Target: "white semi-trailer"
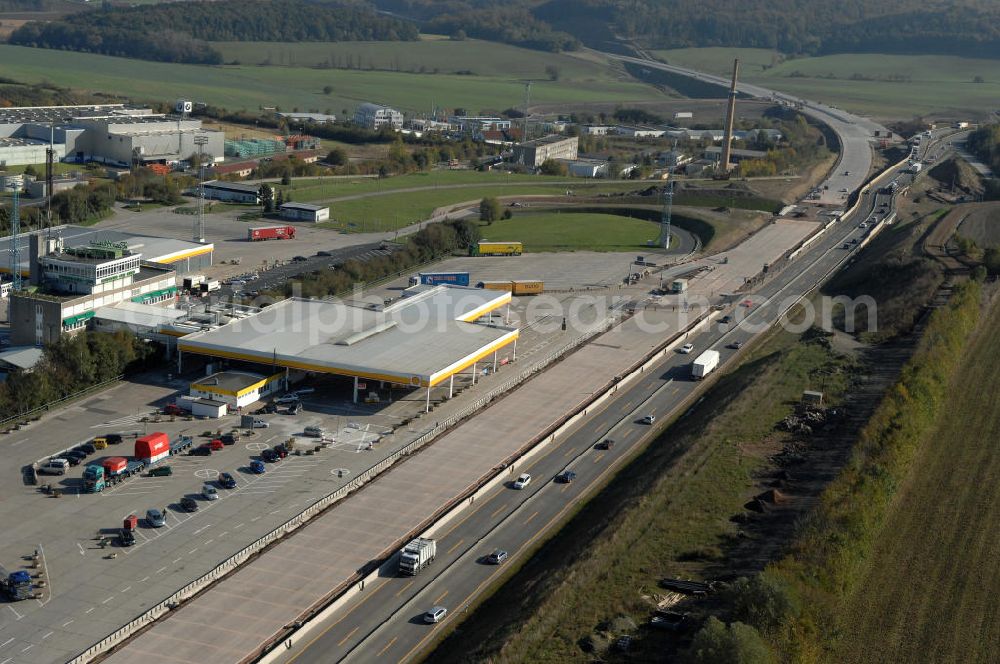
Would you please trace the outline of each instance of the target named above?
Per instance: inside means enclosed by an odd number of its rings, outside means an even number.
[[[719,363],[720,355],[718,351],[712,350],[707,350],[702,353],[692,362],[691,369],[693,379],[702,379],[717,367]]]

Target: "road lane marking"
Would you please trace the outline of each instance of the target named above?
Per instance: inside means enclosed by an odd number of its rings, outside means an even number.
[[[491,518],[495,518],[498,514],[508,507],[509,503],[504,503],[501,507],[497,508],[493,513],[490,514]]]
[[[410,580],[403,588],[396,592],[394,596],[398,597],[414,584],[415,582],[414,580]]]
[[[93,607],[89,607],[85,612],[85,614],[88,614],[95,610],[95,608]]]
[[[358,631],[359,627],[356,627],[350,631],[342,640],[337,643],[337,646],[340,647],[352,637],[354,633]]]
[[[147,581],[151,577],[147,576],[140,580],[140,583],[143,583]]]
[[[536,511],[524,521],[524,525],[526,525],[530,523],[539,513],[539,511]]]
[[[0,648],[4,647],[11,643],[14,640],[13,636],[6,641],[4,643],[0,644]]]
[[[29,644],[20,652],[24,653],[26,652],[35,646],[34,645],[34,644]]]
[[[81,544],[78,542],[76,543],[79,549],[81,557],[85,555],[85,551]]]
[[[167,567],[165,566],[163,567],[162,567],[157,570],[156,570],[155,574],[157,574],[161,573],[167,569]]]
[[[593,462],[596,464],[597,463],[606,455],[602,452],[595,457]]]
[[[567,451],[563,456],[564,458],[567,457],[578,451],[575,449],[571,448],[567,450]]]
[[[131,590],[132,586],[130,585],[121,590],[120,592],[124,593],[130,590]]]
[[[62,624],[62,627],[66,627],[75,621],[72,619],[71,619],[66,622]]]
[[[114,597],[112,596],[107,598],[101,602],[102,605],[114,600]]]
[[[326,635],[327,633],[338,625],[369,599],[388,584],[388,580],[385,580],[357,603],[349,609],[343,615],[308,642],[298,653],[288,660],[286,664],[292,664],[317,641]]]
[[[196,547],[188,552],[188,555],[191,555],[198,551],[198,548]]]
[[[177,558],[172,561],[172,564],[175,564],[181,560],[183,558]]]
[[[52,631],[50,631],[41,637],[41,640],[44,640],[52,636],[55,633]]]
[[[206,525],[200,528],[193,532],[193,535],[197,535],[204,531],[206,529],[212,526],[212,524],[206,524]]]
[[[570,485],[569,484],[565,484],[560,490],[560,493],[563,493],[568,490],[568,489]]]
[[[203,544],[206,546],[214,542],[214,538],[212,538],[208,540]]]
[[[244,527],[245,525],[245,523],[241,523],[234,526],[234,529],[238,529]]]
[[[17,442],[13,443],[12,442],[12,446],[18,446],[29,441],[31,439],[23,439]]]
[[[450,554],[462,544],[464,543],[464,539],[465,538],[461,539],[457,542],[449,549],[448,548],[447,554]]]
[[[445,591],[434,600],[433,599],[433,604],[437,605],[438,604],[444,599],[444,597],[448,595],[449,591],[445,589]]]
[[[377,654],[378,657],[382,656],[398,639],[398,636],[391,639]]]

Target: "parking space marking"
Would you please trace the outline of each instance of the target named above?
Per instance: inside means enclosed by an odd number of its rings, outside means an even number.
[[[76,543],[79,549],[80,555],[83,556],[85,555],[85,551],[81,544],[78,542]]]
[[[214,542],[214,538],[208,540],[203,544],[206,546]]]
[[[95,607],[89,607],[85,612],[85,614],[88,614],[94,611],[95,609]]]
[[[1,662],[0,663],[1,664],[7,664],[12,661],[12,658],[8,658]]]
[[[241,523],[234,526],[234,529],[238,529],[244,527],[245,525],[245,523]]]
[[[66,622],[62,624],[63,629],[64,628],[74,622],[74,621],[75,620],[71,619]]]
[[[167,569],[167,567],[165,566],[163,567],[162,567],[157,570],[156,570],[155,574],[157,574],[161,573]]]
[[[13,607],[9,606],[7,607],[13,612],[16,617],[16,620],[20,620],[24,617],[16,611]]]
[[[130,590],[131,590],[132,586],[130,585],[121,590],[120,592],[124,593]]]
[[[196,547],[188,552],[188,555],[191,555],[198,551],[198,548]]]
[[[24,439],[19,441],[12,443],[12,446],[18,446],[22,444],[30,441],[30,439]]]
[[[107,603],[113,600],[114,598],[113,596],[107,598],[101,602],[102,605]]]
[[[0,648],[4,647],[11,643],[15,639],[12,637],[5,641],[4,643],[0,644]]]
[[[177,558],[172,561],[172,564],[175,564],[179,562],[182,558]]]
[[[224,531],[217,536],[220,537],[220,538],[228,534],[228,531]]]
[[[45,640],[53,635],[54,633],[53,631],[49,631],[49,632],[42,636],[41,639],[41,640]]]
[[[21,652],[24,653],[28,651],[34,647],[34,644],[29,644],[24,649],[23,648]]]
[[[140,580],[140,583],[143,583],[147,581],[151,577],[147,576]]]

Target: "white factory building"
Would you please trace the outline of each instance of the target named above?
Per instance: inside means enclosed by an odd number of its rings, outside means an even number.
[[[363,103],[357,107],[354,117],[354,123],[360,126],[376,131],[386,127],[396,130],[400,130],[403,125],[403,116],[401,112],[389,107],[371,103]]]
[[[127,167],[135,163],[171,163],[185,159],[200,151],[196,139],[206,141],[200,150],[213,162],[224,158],[224,132],[204,129],[200,120],[181,115],[173,116],[155,114],[149,109],[116,104],[103,105],[0,108],[0,164],[13,165],[38,164],[45,162],[47,149],[51,143],[55,161],[82,162],[94,161],[111,165]]]

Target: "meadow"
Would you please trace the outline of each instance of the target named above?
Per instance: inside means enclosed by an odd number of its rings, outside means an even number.
[[[561,212],[539,212],[535,213],[516,213],[513,218],[496,222],[482,229],[484,235],[516,238],[523,242],[527,252],[583,251],[623,251],[640,250],[646,247],[648,241],[658,239],[659,225],[649,221],[612,214]]]
[[[351,113],[357,104],[370,101],[394,105],[402,110],[429,113],[434,107],[461,107],[475,113],[485,109],[497,111],[523,104],[524,84],[517,72],[505,72],[492,76],[303,68],[299,67],[238,65],[206,66],[152,62],[81,53],[0,45],[0,56],[4,76],[25,83],[47,82],[73,89],[101,92],[137,100],[171,100],[183,98],[236,110],[255,110],[266,106],[289,110]],[[628,102],[660,99],[662,95],[649,85],[613,78],[606,65],[593,65],[594,71],[584,78],[570,78],[570,71],[556,81],[536,81],[531,92],[532,103]],[[462,42],[442,42],[464,48]]]
[[[1000,71],[995,60],[940,56],[921,56],[874,54],[848,54],[784,59],[777,52],[761,49],[694,48],[656,51],[658,57],[672,64],[694,68],[721,75],[731,75],[733,58],[741,59],[741,79],[787,93],[841,107],[847,110],[891,119],[909,119],[916,115],[932,113],[962,117],[973,111],[981,114],[995,110],[1000,92]]]

